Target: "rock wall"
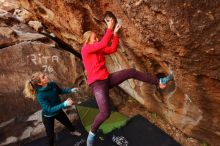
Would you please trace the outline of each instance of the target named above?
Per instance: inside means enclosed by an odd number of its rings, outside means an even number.
[[[160,91],[151,85],[132,80],[126,81],[119,87],[146,107],[146,110],[152,111],[157,113],[186,134],[211,144],[214,145],[219,145],[220,141],[220,106],[220,92],[219,83],[220,75],[219,71],[220,51],[220,1],[216,0],[187,1],[171,0],[156,0],[152,1],[144,0],[131,0],[127,1],[121,0],[99,0],[81,0],[61,1],[57,0],[49,1],[40,0],[36,1],[20,0],[21,8],[17,13],[25,24],[32,20],[39,20],[47,30],[52,33],[60,39],[72,46],[76,51],[80,52],[82,40],[81,38],[83,33],[88,30],[96,31],[100,36],[104,34],[105,25],[102,20],[104,12],[108,10],[113,12],[115,15],[123,20],[123,26],[120,33],[120,44],[117,53],[107,57],[107,66],[111,72],[132,67],[144,72],[149,72],[156,75],[167,74],[172,70],[175,75],[175,80],[171,82],[165,90]],[[29,17],[23,15],[27,10]],[[11,34],[10,31],[6,34]]]
[[[7,145],[13,143],[19,144],[22,140],[32,139],[45,135],[45,129],[42,123],[40,107],[37,101],[33,101],[29,99],[25,99],[23,94],[24,84],[26,80],[30,78],[31,74],[35,72],[40,71],[47,73],[50,79],[56,81],[60,87],[81,87],[82,91],[87,92],[88,88],[86,85],[84,73],[82,64],[79,58],[75,57],[75,55],[60,48],[56,42],[44,35],[37,32],[32,28],[26,24],[20,22],[24,17],[18,17],[14,12],[22,12],[15,9],[14,5],[9,5],[14,3],[4,3],[5,8],[0,10],[0,81],[1,79],[0,88],[0,104],[1,108],[0,113],[0,145]],[[69,117],[72,121],[78,118],[74,108],[70,108],[68,114]],[[70,94],[62,97],[62,101],[68,97],[76,97],[81,98],[81,96],[76,94]],[[60,130],[63,124],[55,123],[55,130]],[[82,94],[85,99],[86,95]],[[24,16],[28,18],[26,14]]]
[[[159,93],[152,90],[152,86],[131,80],[119,86],[140,102],[145,105],[148,110],[155,111],[159,113],[169,121],[184,132],[189,135],[213,144],[218,144],[220,137],[219,132],[220,128],[217,123],[220,121],[218,108],[219,104],[219,62],[220,58],[219,39],[219,15],[220,5],[219,1],[167,1],[163,0],[151,1],[146,1],[142,0],[136,1],[107,1],[103,0],[99,1],[76,1],[64,1],[66,2],[57,1],[53,3],[41,1],[33,2],[23,1],[22,6],[30,11],[35,12],[34,15],[49,28],[48,29],[64,40],[78,50],[80,49],[81,35],[87,30],[91,29],[95,31],[103,33],[102,15],[107,10],[112,11],[115,15],[123,20],[123,27],[120,36],[120,42],[119,51],[108,58],[109,70],[114,71],[121,69],[133,67],[142,71],[148,71],[155,74],[164,73],[168,73],[172,69],[175,74],[175,79],[166,90]]]

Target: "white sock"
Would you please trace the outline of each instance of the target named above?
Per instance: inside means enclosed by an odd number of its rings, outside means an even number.
[[[89,135],[90,134],[94,136],[96,135],[91,131],[89,131]]]

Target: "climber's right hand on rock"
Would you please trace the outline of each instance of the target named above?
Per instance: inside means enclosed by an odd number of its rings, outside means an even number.
[[[118,22],[114,30],[114,34],[117,34],[118,30],[120,29],[122,25],[119,23]]]

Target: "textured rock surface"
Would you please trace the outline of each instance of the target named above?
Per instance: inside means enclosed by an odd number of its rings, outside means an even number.
[[[45,135],[45,131],[42,123],[40,107],[36,101],[25,99],[22,93],[25,81],[29,78],[31,74],[37,71],[42,71],[48,73],[51,79],[57,82],[62,87],[82,86],[82,91],[87,90],[87,87],[83,88],[86,84],[82,65],[80,60],[72,54],[57,47],[56,43],[45,36],[36,32],[29,26],[20,22],[10,11],[13,7],[9,3],[3,6],[8,6],[9,12],[0,13],[0,81],[1,79],[0,88],[1,88],[0,95],[0,104],[1,108],[0,113],[0,145],[5,145],[21,141],[28,138],[32,138]],[[69,116],[71,120],[77,119],[74,109],[68,109],[70,112]],[[57,123],[55,128],[56,130],[62,128],[61,124]],[[80,95],[71,94],[65,97],[75,97]]]
[[[156,0],[152,1],[144,0],[131,0],[127,1],[121,0],[110,0],[90,1],[84,0],[48,1],[40,0],[36,1],[20,0],[22,7],[30,12],[29,17],[23,16],[24,11],[18,11],[23,22],[27,23],[31,20],[40,20],[48,30],[70,45],[76,50],[80,51],[83,32],[92,29],[102,36],[105,26],[102,22],[102,15],[107,10],[112,11],[115,15],[123,20],[123,27],[120,34],[120,43],[118,52],[108,57],[108,67],[111,72],[126,68],[133,67],[142,71],[147,71],[155,74],[164,73],[169,73],[171,67],[175,74],[175,81],[171,82],[165,90],[160,92],[155,90],[153,86],[143,83],[131,80],[120,85],[123,90],[144,105],[146,109],[157,113],[179,129],[188,135],[214,145],[219,145],[220,141],[220,106],[220,81],[219,64],[220,58],[220,0],[187,1],[171,0]],[[6,36],[4,47],[13,40],[14,34],[10,29],[6,29]]]
[[[23,2],[23,6],[30,11],[34,11],[35,16],[48,27],[48,29],[67,42],[79,51],[79,47],[80,38],[83,32],[90,29],[103,33],[103,24],[101,23],[102,15],[106,10],[110,10],[123,20],[123,28],[121,34],[120,50],[117,53],[108,58],[109,66],[109,70],[114,71],[125,68],[134,67],[143,71],[148,71],[156,74],[162,72],[169,73],[169,65],[175,74],[175,80],[162,94],[154,93],[153,87],[136,81],[130,81],[119,86],[140,102],[145,105],[148,110],[155,111],[164,117],[170,122],[187,134],[208,142],[214,144],[219,144],[220,134],[219,136],[220,128],[218,123],[220,120],[219,116],[220,112],[218,107],[220,103],[218,99],[220,95],[219,91],[219,70],[220,50],[219,45],[220,1],[167,1],[163,0],[153,1],[146,1],[142,0],[138,1],[107,1],[103,0],[99,1],[57,1],[55,3],[41,1],[36,2]]]

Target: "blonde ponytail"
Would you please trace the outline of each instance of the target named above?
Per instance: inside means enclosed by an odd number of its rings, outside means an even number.
[[[25,82],[25,87],[23,92],[26,98],[32,98],[30,99],[35,100],[36,96],[36,92],[32,85],[31,86],[31,81],[29,80]]]
[[[92,33],[94,32],[90,31],[86,31],[83,35],[83,45],[88,44],[89,41]]]
[[[42,82],[40,80],[40,75],[44,73],[41,72],[38,72],[34,73],[31,77],[31,79],[30,79],[25,82],[25,86],[23,92],[26,98],[31,98],[33,100],[37,99],[36,98],[36,88],[38,87],[38,83]]]

